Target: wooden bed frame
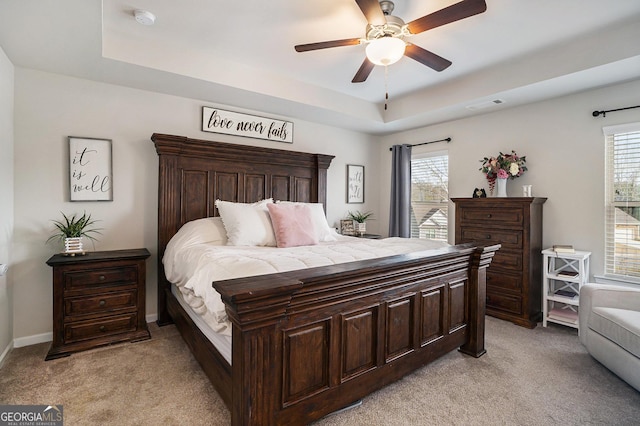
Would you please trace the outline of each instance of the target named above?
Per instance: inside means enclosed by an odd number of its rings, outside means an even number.
[[[158,279],[158,325],[175,323],[190,349],[229,408],[233,425],[306,424],[356,401],[456,348],[474,357],[484,354],[484,328],[486,269],[499,246],[483,247],[467,244],[430,251],[242,279],[214,282],[213,286],[221,294],[232,324],[232,366],[228,363],[191,320],[172,294],[164,273],[162,258],[168,241],[186,221],[217,215],[214,199],[242,202],[251,202],[270,197],[283,200],[326,203],[326,177],[333,156],[221,143],[155,133],[152,137],[159,157]]]

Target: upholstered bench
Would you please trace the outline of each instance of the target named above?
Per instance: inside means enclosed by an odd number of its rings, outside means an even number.
[[[579,317],[579,334],[581,342],[593,357],[640,392],[640,289],[612,285],[592,284],[586,284],[580,288]]]

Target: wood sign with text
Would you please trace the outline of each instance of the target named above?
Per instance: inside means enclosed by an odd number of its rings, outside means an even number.
[[[202,114],[202,131],[208,132],[270,140],[288,143],[293,143],[293,123],[291,122],[222,110],[218,108],[203,107]]]

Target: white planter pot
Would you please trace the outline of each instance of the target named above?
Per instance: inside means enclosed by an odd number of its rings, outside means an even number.
[[[72,255],[79,254],[84,254],[82,239],[82,237],[69,237],[65,239],[65,249],[64,254]]]
[[[360,236],[364,236],[366,233],[366,224],[365,222],[359,223],[361,222],[356,222],[356,230]]]

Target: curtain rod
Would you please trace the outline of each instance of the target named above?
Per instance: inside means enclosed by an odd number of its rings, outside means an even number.
[[[606,117],[606,113],[619,111],[637,108],[640,108],[640,105],[636,105],[638,106],[634,106],[616,109],[603,111],[593,111],[593,114],[592,112],[593,117],[598,117],[601,113],[603,117]]]
[[[421,143],[408,145],[412,147],[417,146],[429,144],[445,141],[448,143],[452,141],[451,137],[448,137],[448,138],[437,140]],[[389,148],[390,151],[392,151],[392,148]]]

